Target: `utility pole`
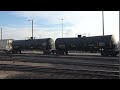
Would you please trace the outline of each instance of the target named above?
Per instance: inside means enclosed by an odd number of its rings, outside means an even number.
[[[119,46],[120,46],[120,10],[119,12],[119,44],[118,42]],[[119,48],[119,80],[120,78],[120,47]]]
[[[33,18],[32,20],[28,20],[28,21],[32,21],[32,40],[33,38]]]
[[[61,19],[62,21],[62,39],[63,37],[63,18]]]
[[[1,29],[1,41],[2,39],[2,27]]]
[[[103,37],[104,35],[104,11],[102,11],[102,20],[103,32]]]
[[[33,37],[33,18],[32,20],[32,39]]]

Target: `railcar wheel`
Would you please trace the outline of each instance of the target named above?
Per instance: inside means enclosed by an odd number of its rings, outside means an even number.
[[[65,54],[68,55],[68,51],[65,51]]]
[[[111,56],[115,57],[117,54],[118,53],[112,53]]]
[[[56,53],[52,52],[53,55]]]
[[[57,51],[56,54],[60,55],[64,55],[64,51]]]
[[[21,51],[18,52],[21,54]]]
[[[103,53],[102,51],[101,56],[108,56],[110,55],[104,52]]]
[[[43,50],[43,54],[46,54],[45,50],[44,52]]]
[[[50,54],[52,53],[48,50],[46,50],[42,52],[44,53],[43,54],[51,55]]]
[[[102,54],[101,52],[101,56],[104,56],[103,52]]]

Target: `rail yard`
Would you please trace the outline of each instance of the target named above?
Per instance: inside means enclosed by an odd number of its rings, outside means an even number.
[[[33,18],[26,21],[31,21],[32,27],[32,36],[30,35],[29,30],[29,25],[23,20],[28,17],[30,15],[30,16],[29,19],[33,14],[29,14],[27,17],[24,11],[23,16],[21,15],[16,17],[12,17],[13,11],[11,15],[7,13],[4,15],[0,14],[1,15],[2,15],[0,24],[2,27],[1,26],[0,54],[0,79],[120,79],[120,37],[118,42],[117,38],[118,40],[118,32],[114,31],[118,29],[117,27],[119,26],[114,26],[114,25],[113,21],[108,21],[113,19],[112,18],[112,17],[109,18],[106,23],[108,25],[106,28],[106,34],[104,34],[104,15],[103,10],[101,14],[102,16],[102,28],[100,28],[101,26],[99,22],[98,24],[99,19],[95,18],[99,16],[97,11],[94,15],[96,16],[93,16],[92,11],[87,17],[80,19],[86,15],[82,12],[78,13],[74,16],[73,13],[68,14],[63,14],[63,16],[66,15],[66,16],[65,20],[69,20],[64,22],[64,26],[63,23],[63,18],[59,20],[62,20],[62,38],[60,34],[59,23],[55,20],[59,19],[57,17],[62,14],[57,15],[58,11],[56,14],[57,18],[53,17],[52,13],[51,12],[50,21],[46,13],[42,13],[46,15],[41,16],[42,12],[41,14],[34,17],[40,16],[39,20],[35,19],[35,29],[33,29]],[[6,18],[6,14],[8,14],[9,19]],[[63,33],[63,26],[65,27],[65,31]],[[98,31],[102,29],[103,35],[102,33],[102,36],[100,31]],[[115,23],[118,22],[117,17]],[[2,33],[3,29],[5,30],[4,33]],[[71,18],[72,17],[75,19],[71,20]],[[5,19],[3,19],[3,16],[5,16]],[[21,18],[19,17],[24,17],[26,18]],[[50,11],[48,14],[49,15],[50,15]],[[11,20],[10,17],[11,17],[13,18]],[[113,14],[112,12],[111,15]],[[13,21],[15,22],[10,22]],[[13,25],[11,24],[14,23]]]
[[[0,58],[0,72],[1,78],[8,79],[119,79],[119,61],[118,56],[114,57],[103,57],[99,54],[95,54],[87,53],[89,54],[79,53],[71,53],[68,55],[67,56],[63,55],[43,55],[42,52],[40,53],[36,51],[36,53],[31,51],[25,52],[25,51],[21,53],[23,54],[12,54],[8,55],[1,53]],[[4,76],[4,78],[2,74],[6,74]]]
[[[0,57],[0,72],[1,78],[8,79],[37,79],[119,79],[119,49],[118,49],[113,35],[99,36],[86,37],[82,37],[78,35],[77,39],[76,37],[70,38],[59,38],[55,40],[55,43],[52,38],[35,39],[31,38],[27,40],[0,40],[0,52],[1,50]]]

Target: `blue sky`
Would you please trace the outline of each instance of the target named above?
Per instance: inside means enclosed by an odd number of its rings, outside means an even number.
[[[63,28],[64,31],[63,32],[64,37],[75,37],[79,34],[85,35],[88,36],[95,36],[102,35],[102,22],[101,11],[0,11],[0,28],[3,28],[3,38],[6,39],[10,38],[15,39],[24,39],[31,36],[31,22],[27,20],[32,19],[34,20],[34,37],[39,38],[46,38],[50,37],[54,39],[58,38],[62,36],[61,31],[62,33],[62,18],[64,19],[63,22],[64,27]],[[105,25],[105,35],[114,34],[117,42],[119,39],[119,12],[117,11],[104,11]]]
[[[9,11],[0,11],[0,24],[2,27],[7,26],[15,26],[20,27],[27,26],[31,26],[31,24],[26,20],[30,20],[26,18],[28,17],[25,17],[14,15],[15,12]],[[34,19],[34,24],[38,26],[43,27],[51,28],[51,27],[55,28],[59,28],[61,25],[61,23],[51,24],[49,23],[47,18],[40,18],[39,21],[35,20]],[[64,23],[64,26],[68,27],[66,26],[72,26],[72,24],[70,23]]]
[[[25,25],[23,23],[25,18],[23,17],[18,17],[14,15],[12,15],[12,12],[8,11],[0,11],[0,26],[5,27],[3,26],[14,25],[18,26],[21,25]]]

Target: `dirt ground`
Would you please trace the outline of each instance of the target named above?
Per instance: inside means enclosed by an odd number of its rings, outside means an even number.
[[[11,71],[0,71],[0,79],[5,79],[12,76],[23,74],[24,72]]]
[[[37,72],[31,72],[17,71],[10,71],[4,70],[6,71],[0,70],[0,79],[70,79],[74,78],[72,79],[81,78],[80,76],[64,75],[66,74],[58,73],[51,73]],[[0,61],[0,64],[6,64],[10,65],[8,64],[17,65],[21,65],[30,66],[34,66],[49,67],[53,68],[56,67],[60,67],[58,68],[62,67],[58,65],[57,66],[47,63],[36,63],[24,62],[14,61],[16,62],[12,61]]]
[[[60,74],[50,73],[36,72],[25,72],[11,71],[0,71],[0,79],[81,79],[83,78],[79,76],[75,76]]]

